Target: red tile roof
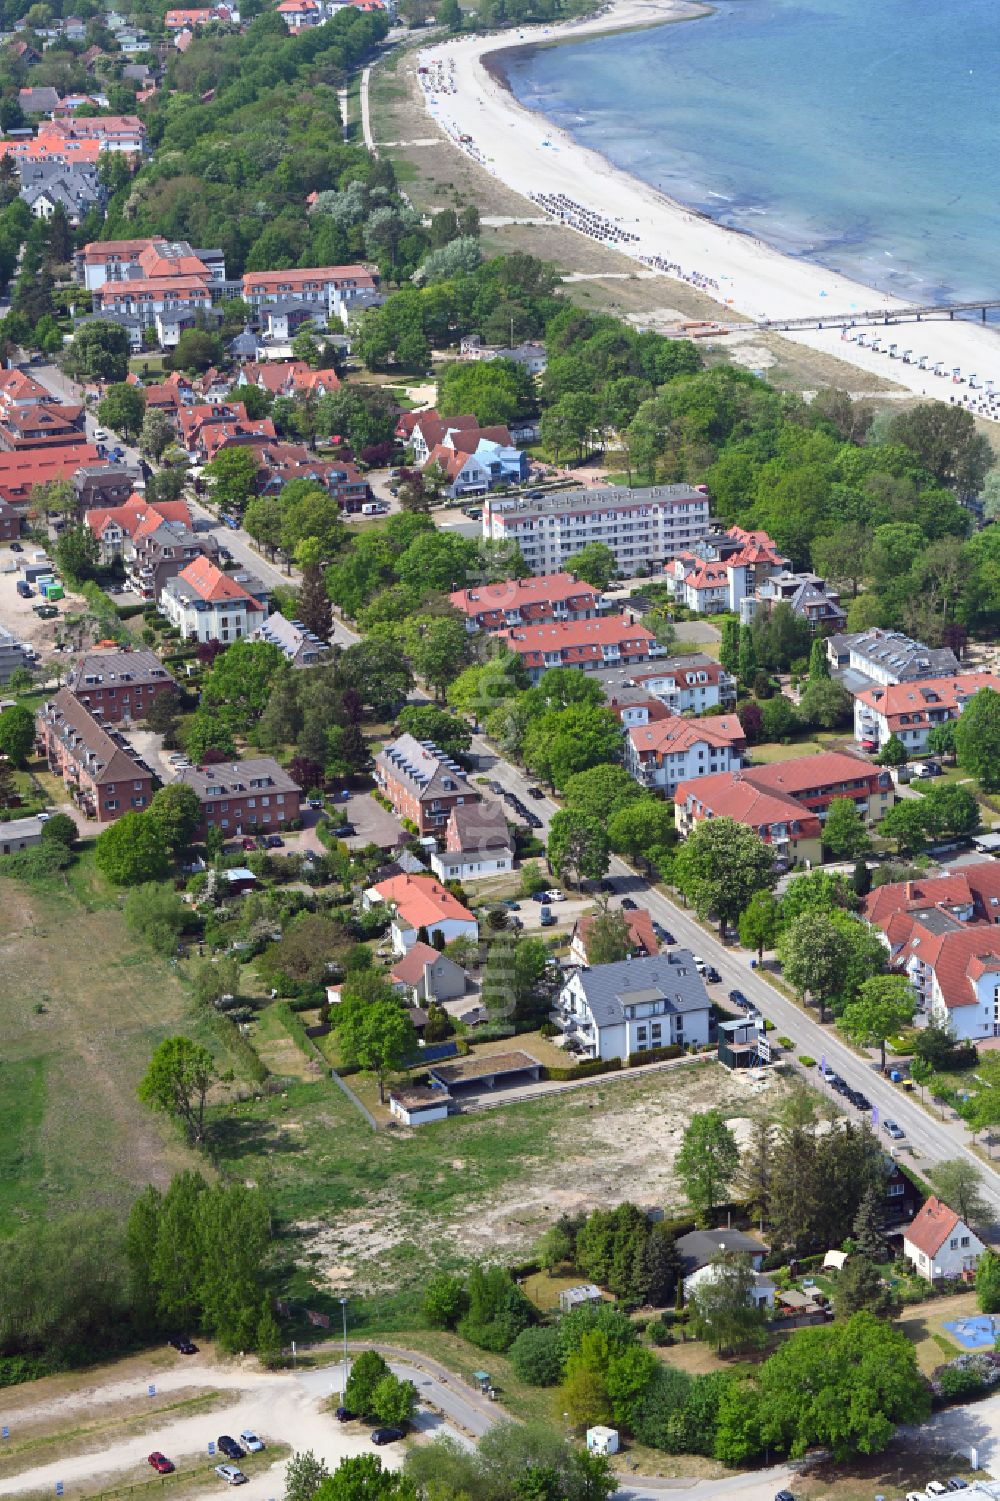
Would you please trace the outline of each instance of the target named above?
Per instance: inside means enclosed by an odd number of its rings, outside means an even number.
[[[932,1195],[921,1208],[912,1222],[903,1232],[904,1240],[929,1257],[933,1258],[961,1222],[958,1214]]]
[[[222,600],[245,601],[254,608],[258,608],[257,603],[251,595],[205,556],[200,556],[187,565],[179,574],[179,578],[187,584],[205,600]]]
[[[737,714],[694,719],[671,715],[652,724],[630,726],[627,731],[631,743],[640,760],[648,758],[657,761],[668,754],[684,752],[699,744],[740,749],[745,745],[745,734]]]
[[[807,794],[838,783],[862,780],[869,782],[879,777],[881,770],[860,757],[838,752],[830,751],[811,756],[795,757],[790,759],[748,769],[746,774],[759,787],[793,795]]]
[[[599,591],[567,572],[558,573],[483,585],[455,591],[449,596],[452,606],[468,617],[524,610],[534,606],[579,601],[577,608],[593,608],[600,596]]]
[[[394,903],[403,922],[414,928],[429,927],[445,919],[470,922],[475,922],[474,916],[438,881],[432,877],[403,874],[376,885],[374,889],[385,902]]]
[[[790,796],[763,791],[742,777],[740,773],[721,772],[680,783],[674,794],[675,805],[683,805],[691,797],[703,812],[694,811],[696,818],[709,811],[715,818],[728,817],[756,829],[761,827],[798,821],[802,838],[818,838],[820,834],[819,818]]]
[[[984,864],[932,878],[895,883],[875,888],[864,899],[863,914],[870,923],[884,928],[893,915],[931,907],[951,907],[971,905],[995,914],[1000,910],[991,908],[992,899],[1000,900],[1000,866],[993,863]]]
[[[916,920],[912,919],[911,934],[895,957],[895,964],[905,966],[913,957],[932,969],[944,1005],[949,1009],[979,1004],[974,982],[987,973],[1000,973],[1000,928],[983,924],[961,924],[943,934],[931,933]]]
[[[397,983],[414,985],[422,981],[425,965],[435,963],[441,956],[438,951],[428,944],[417,942],[390,969],[390,978]]]
[[[609,646],[630,647],[645,654],[656,638],[645,626],[634,624],[626,615],[614,615],[580,621],[553,621],[536,625],[521,625],[499,632],[499,639],[506,641],[511,649],[521,655],[542,660],[546,653],[560,652],[569,655],[575,660],[603,659],[603,648]]]
[[[855,699],[887,719],[891,728],[900,728],[901,716],[906,715],[911,725],[928,724],[931,710],[940,715],[942,711],[956,709],[981,689],[988,687],[1000,693],[1000,676],[990,672],[972,672],[964,674],[885,686],[876,686],[858,693]]]
[[[643,909],[623,913],[633,949],[640,956],[653,957],[659,953],[659,943],[654,932],[652,916]],[[578,937],[585,954],[587,953],[588,940],[596,919],[592,913],[579,918],[574,937]]]

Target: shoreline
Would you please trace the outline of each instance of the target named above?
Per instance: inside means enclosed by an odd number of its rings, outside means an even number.
[[[552,219],[630,257],[644,274],[660,273],[667,304],[671,279],[689,283],[718,303],[722,322],[771,320],[876,309],[903,310],[907,301],[771,246],[748,231],[723,225],[701,210],[684,205],[585,146],[543,114],[519,103],[503,74],[503,56],[525,47],[552,47],[591,37],[703,18],[714,11],[700,0],[613,0],[599,15],[553,25],[447,39],[419,50],[418,65],[425,109],[438,129],[485,170]],[[887,342],[912,351],[912,364],[857,345],[857,329],[842,339],[840,329],[780,331],[781,336],[842,360],[923,397],[962,404],[981,416],[1000,421],[1000,338],[995,328],[959,320],[895,324]],[[942,366],[942,376],[916,366],[920,357]],[[749,328],[733,336],[741,341],[767,331]]]

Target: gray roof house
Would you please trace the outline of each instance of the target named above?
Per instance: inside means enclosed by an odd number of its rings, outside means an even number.
[[[330,645],[309,631],[299,621],[286,619],[279,611],[275,611],[267,619],[251,636],[250,640],[268,642],[278,646],[294,668],[305,668],[317,665],[330,652]]]
[[[63,164],[51,162],[23,162],[20,167],[20,196],[36,218],[49,219],[58,206],[62,207],[71,223],[78,224],[96,207],[104,205],[106,193],[99,181],[95,167],[88,164]]]
[[[845,684],[851,692],[866,689],[874,682],[886,686],[960,674],[961,666],[953,651],[948,648],[934,649],[899,632],[874,627],[862,632],[831,635],[827,641],[827,653],[831,666],[845,672]]]
[[[585,1059],[628,1059],[635,1054],[668,1045],[703,1046],[710,1042],[711,1003],[690,950],[674,948],[660,955],[580,969],[568,978],[555,1003],[551,1019],[561,1029],[567,1050]]]
[[[738,1230],[728,1229],[712,1229],[708,1230],[696,1230],[677,1238],[676,1247],[685,1277],[707,1265],[721,1252],[744,1255],[749,1258],[755,1269],[759,1271],[769,1248],[760,1241]]]

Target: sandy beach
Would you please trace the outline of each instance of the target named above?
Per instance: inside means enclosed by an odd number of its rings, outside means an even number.
[[[648,267],[698,287],[724,307],[729,318],[779,319],[906,306],[900,301],[812,263],[786,256],[759,241],[720,226],[682,206],[577,142],[538,113],[522,107],[486,64],[493,53],[624,29],[691,20],[705,11],[689,0],[616,0],[601,14],[582,21],[446,40],[422,51],[418,59],[426,109],[439,129],[491,174],[527,199],[525,214],[543,212]],[[784,335],[928,397],[962,403],[981,415],[1000,419],[1000,333],[969,322],[932,321],[895,325],[882,331],[883,344],[911,351],[910,364],[856,344],[858,332],[871,338],[873,329],[794,331]],[[930,371],[940,361],[942,375]],[[922,356],[928,368],[917,368]]]

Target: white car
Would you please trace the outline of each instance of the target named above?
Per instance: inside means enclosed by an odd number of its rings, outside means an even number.
[[[928,1483],[926,1487],[926,1494],[929,1496],[944,1496],[949,1494],[949,1490],[947,1485],[940,1481],[935,1480]]]
[[[696,969],[699,974],[703,974],[707,967],[706,961],[699,955],[693,954],[692,959]]]
[[[108,431],[102,428],[96,428],[94,434],[95,441],[102,442],[107,440],[108,436]]]
[[[239,1485],[247,1482],[247,1477],[237,1466],[230,1464],[221,1464],[215,1467],[215,1472],[229,1485]]]
[[[562,902],[565,900],[565,894],[559,889],[549,889],[544,892],[544,898],[547,903]]]
[[[265,1446],[263,1442],[255,1431],[247,1429],[241,1432],[239,1436],[240,1441],[249,1453],[255,1453],[264,1450]]]

